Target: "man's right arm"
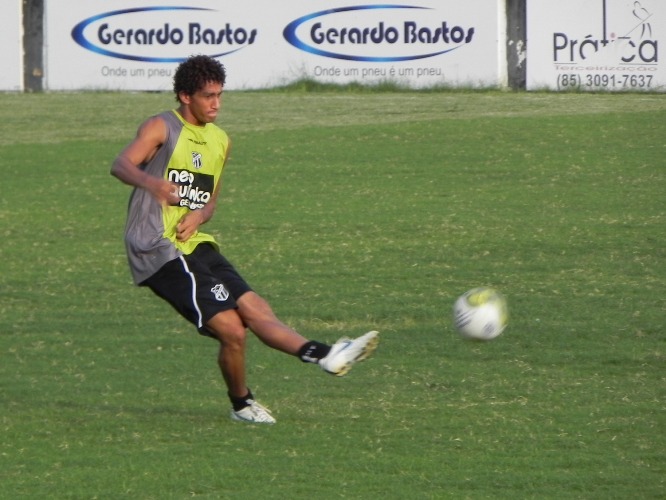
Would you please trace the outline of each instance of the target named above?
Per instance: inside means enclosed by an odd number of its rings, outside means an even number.
[[[150,161],[167,137],[166,125],[161,118],[155,117],[149,119],[140,126],[134,139],[121,151],[112,164],[110,173],[124,183],[129,185],[146,189],[159,201],[163,203],[176,203],[180,200],[177,194],[177,186],[162,178],[155,177],[148,174],[138,166]]]

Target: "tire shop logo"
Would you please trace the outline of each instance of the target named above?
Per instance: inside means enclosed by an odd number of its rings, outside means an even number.
[[[351,61],[372,62],[395,62],[415,60],[433,57],[458,49],[472,42],[476,28],[457,25],[434,17],[431,8],[405,5],[359,5],[315,12],[298,18],[288,24],[283,31],[283,38],[293,46],[305,52],[324,57]]]
[[[132,8],[101,13],[83,20],[74,26],[71,33],[73,40],[83,48],[104,56],[126,60],[160,63],[180,63],[193,53],[204,53],[212,57],[221,57],[238,51],[254,43],[257,37],[257,30],[235,25],[230,22],[217,23],[211,17],[212,9],[193,7],[170,7],[157,6],[151,7]],[[188,19],[184,22],[182,13],[188,13]]]

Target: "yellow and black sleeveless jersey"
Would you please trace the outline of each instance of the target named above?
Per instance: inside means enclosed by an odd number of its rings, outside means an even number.
[[[130,268],[135,283],[139,284],[156,272],[161,266],[183,254],[190,254],[199,243],[208,242],[218,246],[213,237],[203,232],[198,232],[186,242],[176,241],[176,226],[187,212],[203,208],[210,200],[220,180],[229,143],[228,135],[213,123],[197,127],[187,122],[174,110],[157,115],[167,124],[167,139],[148,163],[140,166],[147,174],[167,179],[179,186],[180,204],[173,206],[163,206],[148,192],[141,188],[135,188],[130,198],[125,235],[125,240]]]

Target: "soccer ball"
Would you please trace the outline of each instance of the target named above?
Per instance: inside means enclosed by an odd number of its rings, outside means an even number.
[[[508,310],[507,303],[504,297],[494,289],[486,287],[480,287],[469,290],[457,299],[453,308],[453,315],[455,327],[461,336],[469,339],[480,340],[490,340],[500,335],[508,324]]]

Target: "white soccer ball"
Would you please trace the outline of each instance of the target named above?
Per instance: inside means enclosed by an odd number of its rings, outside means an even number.
[[[492,340],[501,334],[507,325],[508,321],[508,307],[505,298],[494,289],[486,287],[480,287],[469,290],[457,299],[453,308],[453,313],[455,328],[465,338],[477,340]]]

